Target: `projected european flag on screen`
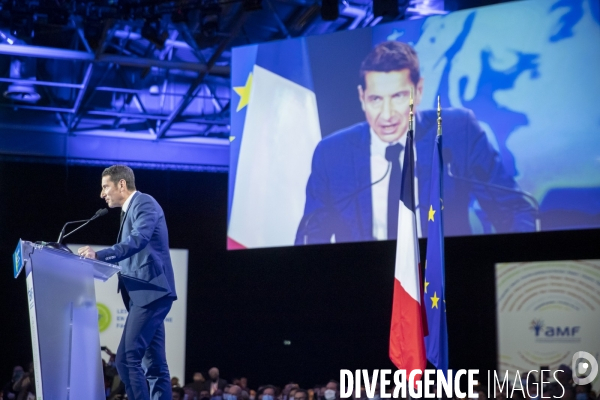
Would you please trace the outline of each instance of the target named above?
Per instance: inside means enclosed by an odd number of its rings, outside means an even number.
[[[600,16],[598,0],[535,0],[490,6],[421,19],[380,25],[372,28],[235,48],[232,63],[232,104],[228,231],[228,249],[237,249],[382,240],[388,240],[388,210],[396,204],[388,194],[390,160],[386,159],[386,146],[405,142],[410,91],[415,95],[415,138],[418,235],[427,237],[427,200],[429,196],[433,147],[437,125],[435,107],[439,95],[443,110],[444,215],[446,236],[529,232],[600,227],[600,108],[597,101],[600,90]]]

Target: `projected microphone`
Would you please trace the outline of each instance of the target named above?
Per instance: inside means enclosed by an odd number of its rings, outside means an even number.
[[[347,206],[351,204],[351,200],[363,191],[370,188],[376,184],[382,182],[389,173],[391,169],[391,160],[389,157],[388,152],[386,152],[386,159],[388,162],[387,168],[383,176],[377,180],[368,184],[360,188],[346,196],[338,200],[331,205],[321,208],[317,209],[308,215],[303,225],[304,237],[303,243],[304,245],[308,244],[308,233],[305,231],[309,223],[314,216],[329,209],[333,206],[339,205],[345,201],[349,201],[340,211],[340,212],[344,210]]]
[[[454,175],[452,172],[451,164],[453,160],[453,156],[451,150],[446,148],[447,149],[443,149],[443,159],[447,167],[447,174],[450,178],[461,181],[483,186],[483,187],[520,195],[530,201],[535,211],[534,213],[535,217],[535,226],[536,232],[540,232],[541,230],[540,206],[537,200],[534,196],[522,190],[503,186],[483,181],[486,174],[482,167],[476,166],[473,171],[474,174],[477,179],[473,179]]]

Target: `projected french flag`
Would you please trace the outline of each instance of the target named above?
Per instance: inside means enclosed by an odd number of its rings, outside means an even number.
[[[314,92],[306,41],[302,40],[279,42],[279,49],[251,46],[234,49],[233,57],[245,62],[232,64],[232,100],[231,152],[230,179],[230,210],[228,233],[228,249],[284,246],[293,243],[298,225],[301,219],[305,200],[305,187],[310,174],[312,154],[321,137],[316,97]]]
[[[389,357],[398,369],[410,371],[418,369],[423,371],[426,366],[426,355],[424,341],[424,334],[426,330],[421,288],[419,249],[417,234],[414,195],[414,164],[413,131],[408,131],[404,156],[398,218],[398,230],[396,252],[394,290],[390,336]]]

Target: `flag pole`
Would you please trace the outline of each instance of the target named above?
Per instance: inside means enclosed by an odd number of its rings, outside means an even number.
[[[409,122],[409,131],[413,131],[413,90],[411,86],[410,95],[410,100],[409,107],[410,105]]]
[[[441,112],[440,100],[440,96],[438,95],[437,101],[438,99],[437,110],[437,136],[442,136],[442,129],[441,125],[442,121]]]
[[[442,136],[442,122],[440,98],[438,95],[437,104],[437,134],[433,148],[431,175],[430,205],[427,225],[428,229],[428,238],[426,256],[426,264],[424,290],[427,294],[426,301],[427,322],[429,335],[425,338],[427,359],[438,369],[442,371],[445,377],[448,373],[448,340],[445,298],[445,275],[443,219],[443,181]]]

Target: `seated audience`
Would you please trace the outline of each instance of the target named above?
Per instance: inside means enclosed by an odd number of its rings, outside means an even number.
[[[13,387],[16,382],[20,380],[24,373],[23,367],[19,366],[14,366],[11,380],[4,385],[2,392],[3,400],[14,400],[18,396],[18,392],[14,391]]]
[[[174,386],[173,388],[172,386],[172,400],[184,400],[185,394],[184,389],[178,386]]]

